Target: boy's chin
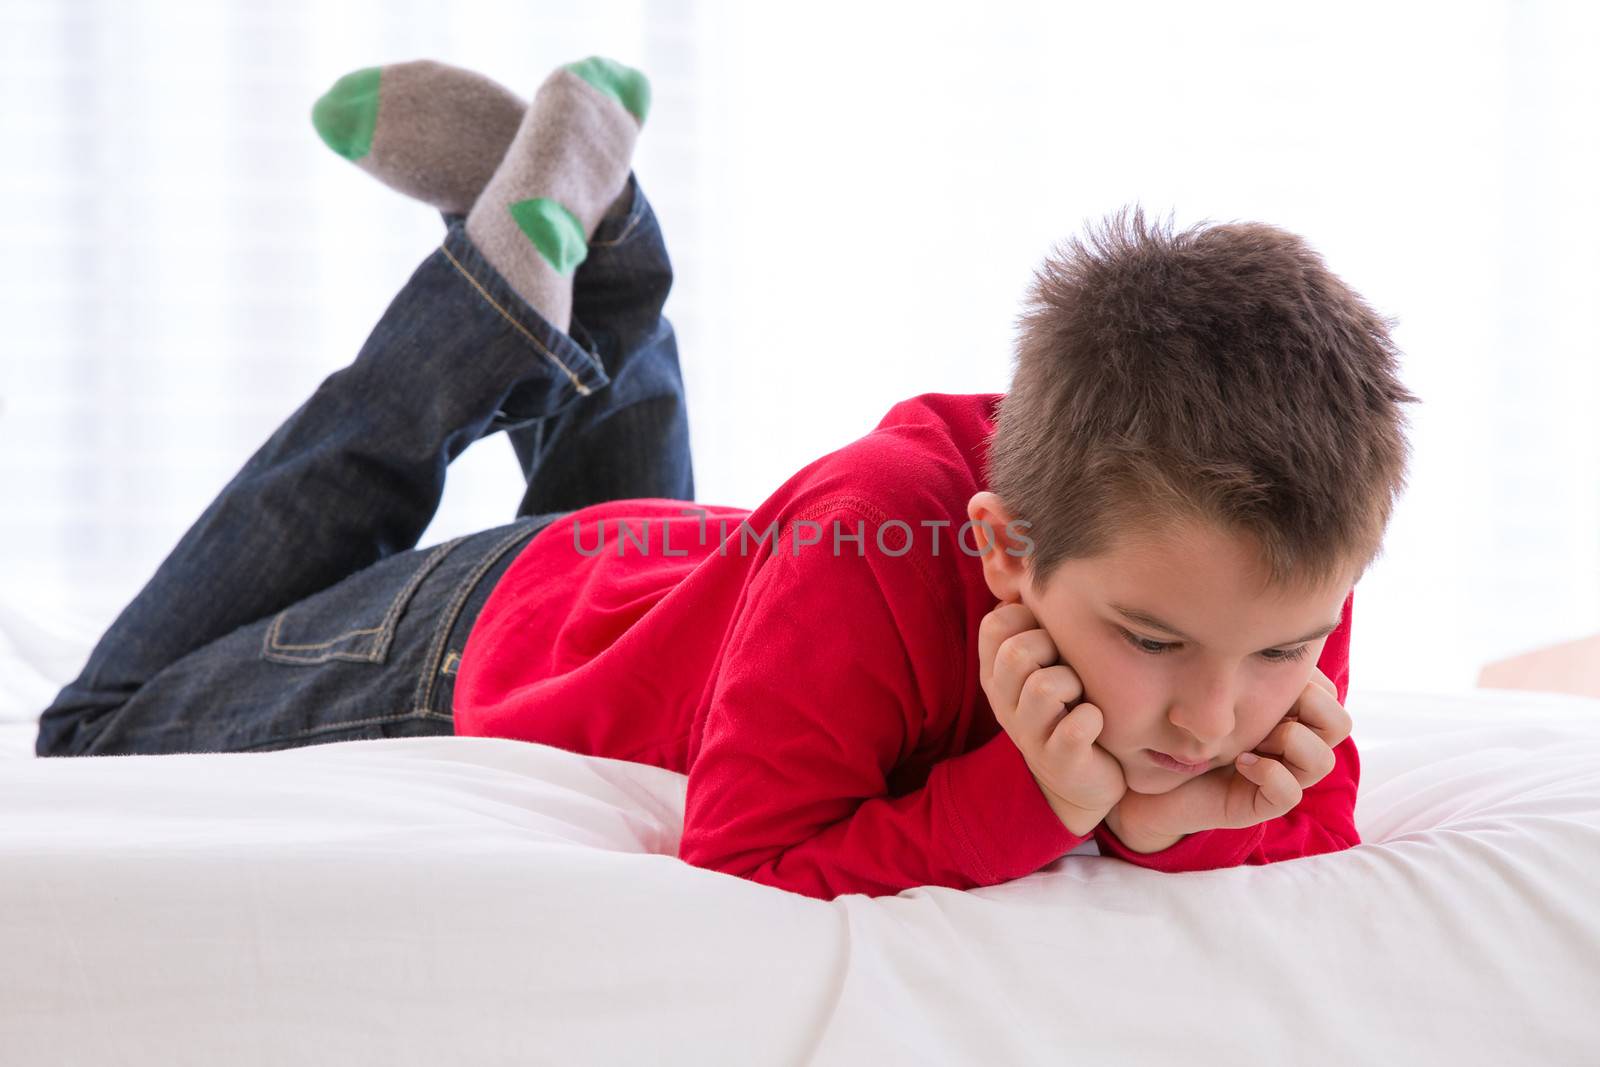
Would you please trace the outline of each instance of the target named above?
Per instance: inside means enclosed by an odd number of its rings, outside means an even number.
[[[1160,795],[1170,792],[1184,782],[1180,780],[1168,782],[1157,782],[1153,780],[1149,782],[1137,782],[1129,781],[1128,790],[1130,792],[1146,795]]]

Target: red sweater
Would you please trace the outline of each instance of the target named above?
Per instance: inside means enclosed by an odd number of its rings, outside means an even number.
[[[967,888],[1004,883],[1038,870],[1082,843],[1053,813],[1016,746],[998,724],[978,681],[979,620],[997,604],[984,581],[965,505],[983,484],[982,464],[1001,394],[932,394],[896,403],[872,432],[795,472],[756,511],[657,498],[610,501],[580,509],[536,534],[503,575],[475,623],[463,653],[454,698],[456,733],[535,741],[582,753],[652,764],[688,775],[679,857],[692,864],[823,899],[846,893],[889,895],[920,884]],[[1100,851],[1163,872],[1266,863],[1358,845],[1353,816],[1360,765],[1352,739],[1336,747],[1337,766],[1286,815],[1248,829],[1195,832],[1161,853],[1130,853],[1102,824],[1092,832]],[[1318,661],[1344,701],[1347,690],[1351,600]]]

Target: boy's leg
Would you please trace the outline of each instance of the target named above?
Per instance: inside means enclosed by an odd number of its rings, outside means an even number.
[[[661,313],[674,279],[659,222],[636,177],[631,172],[624,194],[594,232],[588,255],[575,273],[571,334],[605,369],[611,383],[556,412],[542,412],[516,392],[508,400],[503,417],[514,425],[507,430],[528,486],[516,512],[519,517],[574,509],[606,500],[650,497],[691,501],[695,498],[686,398],[673,327]]]
[[[518,515],[629,497],[694,498],[682,380],[671,326],[660,314],[673,277],[657,221],[630,168],[611,182],[615,160],[626,155],[649,110],[649,83],[642,73],[602,56],[559,67],[540,87],[531,105],[481,73],[427,59],[356,70],[342,78],[315,104],[312,121],[328,146],[389,186],[439,209],[447,225],[465,221],[469,234],[489,236],[485,255],[511,272],[512,285],[603,364],[614,383],[553,417],[528,412],[515,394],[509,406],[521,415],[508,432],[529,486]],[[493,233],[501,208],[525,208],[560,190],[563,205],[593,220],[574,277],[554,276],[536,259],[526,259],[524,233],[509,233],[510,248]],[[545,151],[571,138],[568,153]]]
[[[42,715],[38,748],[42,754],[61,735],[122,705],[160,671],[203,646],[294,604],[385,558],[413,547],[437,509],[448,464],[475,439],[509,425],[503,407],[514,393],[518,420],[548,419],[606,388],[611,380],[594,356],[518,298],[456,224],[395,297],[351,365],[333,374],[278,428],[209,505],[93,649],[81,674]]]

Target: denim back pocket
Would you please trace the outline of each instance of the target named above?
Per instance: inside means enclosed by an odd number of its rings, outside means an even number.
[[[392,555],[277,613],[266,633],[262,648],[263,659],[288,664],[314,664],[337,660],[382,664],[386,661],[399,622],[423,581],[465,537],[457,537],[425,553],[413,550]]]

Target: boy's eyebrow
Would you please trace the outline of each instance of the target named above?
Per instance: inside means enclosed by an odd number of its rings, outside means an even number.
[[[1186,634],[1149,613],[1132,607],[1111,603],[1110,607],[1131,621],[1162,631],[1181,640],[1190,641],[1195,640]],[[1315,640],[1332,632],[1339,626],[1343,616],[1333,622],[1304,636],[1280,643],[1277,647],[1311,641]]]

